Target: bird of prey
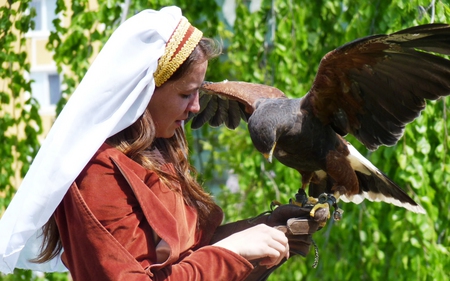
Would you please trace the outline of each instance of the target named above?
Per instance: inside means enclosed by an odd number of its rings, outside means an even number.
[[[382,172],[359,153],[343,136],[350,133],[370,150],[376,150],[380,145],[393,146],[402,137],[405,125],[417,118],[426,105],[426,100],[434,100],[450,94],[450,60],[440,55],[450,55],[450,24],[427,24],[406,29],[387,35],[368,36],[348,43],[326,54],[321,61],[312,87],[304,97],[297,99],[287,98],[283,92],[271,86],[250,83],[226,81],[217,83],[204,82],[200,99],[200,112],[192,117],[192,128],[198,128],[207,122],[214,127],[223,124],[232,129],[238,126],[241,118],[248,122],[248,129],[255,148],[270,160],[273,156],[285,165],[297,170],[301,174],[303,191],[309,184],[309,195],[316,197],[322,192],[330,193],[346,202],[360,203],[364,198],[373,201],[384,201],[418,213],[425,213],[424,209]]]

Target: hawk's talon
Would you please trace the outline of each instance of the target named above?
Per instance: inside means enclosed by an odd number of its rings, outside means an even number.
[[[314,206],[310,212],[310,217],[315,217],[315,215],[316,211],[320,208],[328,209],[329,210],[332,206],[334,209],[333,216],[334,220],[339,221],[342,217],[343,210],[339,208],[337,204],[337,200],[335,196],[331,194],[322,193],[317,199],[318,203],[314,205]],[[330,218],[330,214],[328,213],[327,217]]]
[[[299,202],[296,200],[291,198],[289,201],[289,204],[295,205],[300,207],[304,207],[304,205],[300,202]]]
[[[270,205],[270,209],[272,212],[275,208],[280,206],[283,205],[282,203],[276,200],[272,200],[274,201],[271,201]]]
[[[317,219],[321,221],[321,226],[324,226],[327,220],[331,217],[330,212],[330,208],[332,207],[334,208],[333,217],[336,221],[340,220],[342,217],[343,210],[338,207],[336,198],[334,195],[325,193],[320,194],[318,198],[308,197],[306,193],[303,188],[299,188],[298,192],[295,195],[295,199],[290,199],[288,204],[293,204],[302,207],[312,207],[310,211],[310,216],[315,219],[316,212],[319,209],[325,209],[326,214],[322,213],[318,214],[318,218]],[[282,204],[276,201],[272,201],[271,207],[280,205]]]
[[[319,208],[328,209],[330,208],[330,206],[328,202],[324,202],[326,203],[319,203],[315,204],[313,208],[312,208],[310,212],[310,216],[314,218],[315,217],[315,213]],[[331,218],[330,217],[330,215],[328,211],[327,219]]]
[[[298,206],[303,207],[308,203],[308,197],[306,193],[303,188],[299,188],[297,193],[295,195],[295,199],[292,199],[292,197],[289,201],[290,204],[293,204]]]
[[[319,203],[318,199],[317,199],[313,197],[308,197],[308,199],[306,203],[305,202],[305,206],[313,206]]]

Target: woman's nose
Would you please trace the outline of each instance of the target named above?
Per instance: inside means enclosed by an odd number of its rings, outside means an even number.
[[[200,110],[199,97],[199,93],[198,90],[194,97],[192,101],[189,106],[189,111],[193,113],[198,113]]]

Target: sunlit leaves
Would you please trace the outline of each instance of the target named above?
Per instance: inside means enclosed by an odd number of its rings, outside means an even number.
[[[450,163],[448,149],[450,142],[448,131],[450,127],[448,98],[430,103],[420,117],[406,128],[404,136],[395,147],[383,147],[371,154],[351,136],[347,138],[378,167],[387,174],[427,210],[427,215],[418,215],[384,203],[365,202],[360,205],[340,204],[345,211],[343,221],[330,225],[314,236],[320,249],[321,258],[317,269],[311,269],[312,252],[307,259],[295,258],[271,275],[270,280],[293,280],[293,275],[305,280],[375,280],[386,279],[443,280],[449,277],[443,268],[450,267],[450,261],[439,258],[449,250],[449,212],[450,192],[449,169]],[[226,52],[230,65],[230,70],[218,79],[235,79],[270,84],[278,87],[291,97],[299,97],[305,94],[310,87],[321,58],[325,53],[346,42],[371,34],[388,33],[419,24],[428,23],[434,18],[434,22],[450,22],[449,8],[441,1],[436,1],[433,14],[429,3],[417,1],[310,1],[263,1],[260,11],[251,14],[246,4],[237,1],[236,19],[232,38]],[[221,129],[222,138],[215,138],[213,148],[221,166],[207,166],[205,170],[223,169],[223,162],[239,176],[240,192],[232,193],[224,186],[218,199],[227,216],[227,221],[251,216],[267,209],[267,203],[278,198],[285,202],[289,196],[293,196],[300,183],[298,173],[275,162],[271,164],[266,161],[253,149],[238,144],[252,145],[240,139],[247,137],[240,132],[236,134],[225,129]],[[275,32],[271,35],[271,25],[276,22]],[[444,271],[428,270],[429,266],[439,268]],[[420,5],[424,6],[424,12],[419,13]],[[220,129],[210,129],[215,132]]]
[[[37,152],[38,144],[37,136],[41,131],[41,119],[37,112],[38,106],[31,97],[24,94],[31,92],[31,82],[25,78],[24,73],[29,71],[30,67],[25,50],[25,42],[24,35],[34,27],[32,19],[35,15],[34,9],[24,13],[28,8],[29,1],[22,1],[12,6],[8,3],[0,8],[0,24],[2,28],[0,34],[0,46],[2,50],[0,54],[0,78],[2,82],[2,87],[0,95],[0,141],[2,145],[0,151],[0,192],[2,211],[11,199],[17,184],[16,177],[23,176],[25,171],[28,167],[31,159]]]
[[[41,119],[38,113],[39,106],[30,95],[32,82],[27,80],[24,74],[30,70],[30,66],[27,56],[25,34],[34,28],[33,18],[36,14],[33,8],[28,10],[30,0],[17,2],[9,1],[0,7],[0,50],[0,77],[2,89],[0,91],[0,209],[0,216],[13,197],[18,184],[18,178],[23,177],[36,153],[39,146],[38,135],[42,132]],[[16,274],[4,277],[0,273],[0,280],[30,280],[32,273],[18,269]]]
[[[397,183],[414,199],[426,209],[427,215],[418,215],[388,204],[364,201],[361,205],[340,204],[345,211],[342,221],[329,223],[313,237],[319,247],[320,259],[318,269],[312,269],[314,256],[312,251],[306,258],[294,257],[274,273],[268,280],[449,280],[450,220],[450,97],[429,103],[419,118],[407,127],[403,138],[394,147],[383,147],[370,154],[353,136],[346,137],[357,149]],[[224,43],[224,55],[210,64],[206,79],[213,81],[228,79],[264,83],[278,87],[291,97],[301,97],[309,90],[322,55],[342,44],[367,35],[393,32],[403,28],[431,22],[450,22],[450,7],[443,1],[394,0],[356,1],[346,0],[288,1],[282,0],[262,1],[260,10],[251,13],[248,1],[236,1],[236,19],[233,28],[223,22],[220,13],[222,1],[159,0],[155,1],[130,1],[129,16],[146,8],[158,9],[165,5],[179,5],[183,10],[183,14],[208,37],[214,37]],[[226,221],[247,218],[268,210],[271,201],[275,199],[285,202],[294,195],[300,184],[299,174],[275,161],[269,164],[253,147],[244,123],[236,130],[204,127],[195,131],[187,130],[191,152],[191,160],[199,170],[199,180],[214,194],[217,201],[224,210]],[[98,0],[98,9],[93,9],[89,1],[71,1],[57,0],[57,12],[71,18],[67,26],[57,18],[54,22],[56,31],[50,35],[48,48],[52,51],[59,70],[64,73],[64,96],[68,98],[84,75],[96,51],[120,23],[124,0]],[[12,134],[6,139],[4,133],[20,119],[30,123],[27,133],[32,141],[36,134],[36,105],[30,100],[33,110],[19,115],[2,114],[0,125],[1,146],[0,151],[0,187],[7,182],[14,171],[14,163],[9,156],[14,147],[29,148],[34,154],[35,144],[20,143]],[[6,67],[15,63],[23,69],[29,67],[20,52],[0,52],[0,76],[14,79],[13,91],[17,96],[30,87],[22,80],[20,69]],[[0,47],[7,51],[19,37],[7,32],[14,25],[24,30],[33,23],[24,16],[19,24],[10,20],[1,6],[0,29]],[[1,106],[15,102],[13,95],[1,88],[0,93]],[[236,191],[225,184],[230,175],[240,183]],[[0,206],[7,205],[13,193],[9,190],[5,199],[0,199]],[[16,280],[28,280],[32,275],[18,274]],[[47,280],[56,280],[55,275],[46,275]],[[18,12],[11,9],[11,15],[15,16]],[[429,5],[435,3],[434,9]]]

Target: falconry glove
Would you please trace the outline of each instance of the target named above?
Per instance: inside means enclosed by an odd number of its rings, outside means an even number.
[[[225,238],[237,232],[241,231],[259,224],[265,224],[276,228],[285,233],[289,242],[290,256],[297,255],[306,256],[309,252],[312,241],[312,234],[319,230],[322,219],[317,217],[313,218],[310,215],[311,208],[301,207],[294,204],[285,204],[277,207],[271,211],[266,212],[256,217],[227,224],[218,227],[210,242],[212,244]],[[259,260],[252,262],[255,268],[246,280],[259,281],[266,280],[269,275],[277,268],[287,260],[283,260],[279,265],[268,268],[264,266],[259,266]]]

